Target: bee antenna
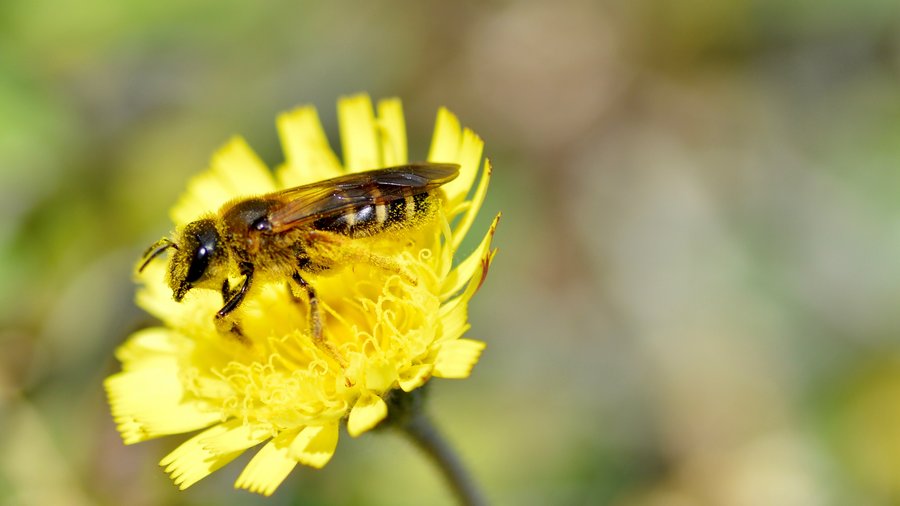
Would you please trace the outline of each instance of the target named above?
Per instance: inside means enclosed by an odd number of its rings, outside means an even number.
[[[145,259],[138,269],[138,273],[142,272],[152,260],[171,247],[178,251],[178,245],[168,238],[163,238],[158,241],[149,247],[143,256]]]

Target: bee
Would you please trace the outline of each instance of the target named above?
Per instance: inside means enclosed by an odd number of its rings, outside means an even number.
[[[166,280],[175,300],[179,302],[194,288],[221,291],[224,305],[213,315],[217,328],[245,340],[238,323],[228,317],[241,305],[257,278],[286,280],[304,291],[308,302],[312,341],[336,356],[333,349],[324,341],[321,316],[315,289],[303,276],[321,273],[349,264],[367,263],[402,274],[402,270],[392,259],[378,255],[357,239],[376,236],[392,230],[415,228],[433,214],[441,201],[436,197],[439,187],[457,177],[459,169],[457,164],[416,163],[355,173],[262,195],[234,200],[223,205],[217,212],[188,223],[173,239],[163,238],[148,249],[138,270],[143,271],[152,260],[169,249],[175,250],[169,259]],[[241,277],[238,286],[232,287],[229,277]]]

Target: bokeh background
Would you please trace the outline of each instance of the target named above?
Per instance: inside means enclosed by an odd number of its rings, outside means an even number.
[[[102,378],[119,369],[111,353],[131,331],[153,322],[133,305],[132,267],[145,246],[170,230],[166,211],[214,150],[234,134],[242,134],[270,165],[282,160],[273,122],[277,113],[308,102],[316,105],[337,148],[336,97],[361,91],[404,99],[414,158],[424,158],[437,106],[446,105],[484,138],[496,174],[478,230],[498,211],[505,213],[495,241],[501,252],[472,309],[472,335],[489,343],[470,380],[436,382],[430,407],[494,504],[602,504],[634,506],[899,504],[900,483],[900,3],[888,1],[703,0],[322,2],[25,0],[0,3],[0,504],[22,505],[452,504],[438,476],[407,442],[389,433],[342,440],[334,460],[321,472],[299,467],[271,499],[231,489],[246,457],[179,493],[155,463],[185,438],[170,437],[125,448],[115,432],[101,388]]]

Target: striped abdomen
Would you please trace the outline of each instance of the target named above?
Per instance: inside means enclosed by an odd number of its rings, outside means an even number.
[[[315,229],[330,231],[354,237],[362,237],[374,235],[388,229],[395,229],[413,226],[432,212],[435,204],[432,198],[434,191],[427,191],[401,196],[393,196],[389,198],[379,195],[373,195],[371,202],[357,207],[337,216],[329,216],[317,219],[314,223]]]

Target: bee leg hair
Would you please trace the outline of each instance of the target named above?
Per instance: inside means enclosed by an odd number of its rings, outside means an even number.
[[[396,274],[414,286],[417,285],[417,279],[393,259],[374,253],[356,243],[350,238],[326,231],[314,230],[309,232],[310,240],[334,246],[328,249],[328,253],[333,258],[323,259],[320,263],[324,265],[333,264],[343,264],[366,263]]]

